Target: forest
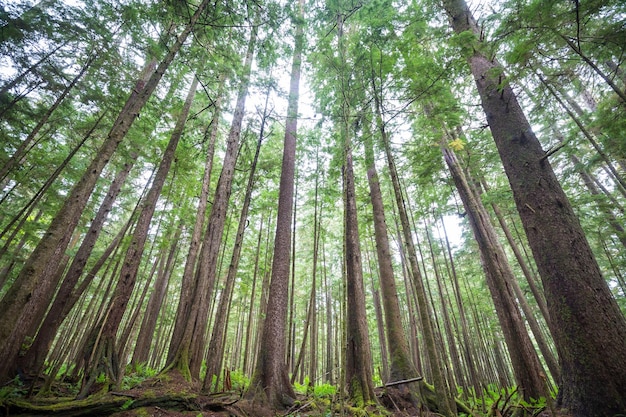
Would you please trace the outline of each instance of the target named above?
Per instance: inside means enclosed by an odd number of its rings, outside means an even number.
[[[621,0],[297,0],[0,0],[0,414],[8,416],[321,416],[626,417],[626,3]]]

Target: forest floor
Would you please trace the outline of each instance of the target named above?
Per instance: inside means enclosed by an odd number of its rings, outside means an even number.
[[[168,417],[274,417],[279,416],[310,417],[349,416],[386,416],[395,417],[418,416],[428,417],[439,415],[425,410],[419,410],[398,396],[391,396],[389,391],[376,390],[380,405],[372,405],[365,408],[355,408],[350,406],[336,395],[321,398],[299,394],[296,402],[290,409],[279,411],[263,409],[250,402],[243,399],[241,390],[215,394],[202,393],[197,386],[188,382],[175,370],[165,375],[161,375],[145,380],[131,389],[125,391],[101,393],[96,392],[83,400],[76,400],[69,389],[62,386],[54,386],[49,395],[44,396],[38,395],[28,398],[24,395],[0,396],[0,415],[13,416],[104,416],[127,417],[143,416]]]

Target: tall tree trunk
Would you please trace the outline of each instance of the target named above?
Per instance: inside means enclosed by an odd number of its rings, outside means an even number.
[[[375,90],[374,95],[376,115],[376,121],[384,147],[394,191],[395,198],[400,220],[404,246],[408,260],[408,267],[412,276],[420,319],[428,360],[432,374],[433,382],[437,397],[438,412],[446,416],[456,415],[456,405],[445,378],[443,366],[435,337],[422,277],[417,260],[417,256],[397,172],[391,151],[389,139],[385,130],[380,107],[380,91]]]
[[[328,280],[325,256],[325,242],[322,243],[322,259],[324,282],[326,305],[326,347],[325,380],[331,384],[335,384],[334,371],[335,364],[334,366],[333,341],[333,306],[331,289]]]
[[[39,372],[44,364],[45,357],[59,327],[78,299],[81,294],[74,291],[82,274],[110,211],[137,157],[137,153],[133,153],[130,161],[126,162],[115,177],[78,250],[75,255],[50,308],[30,348],[20,360],[23,372],[28,373]]]
[[[525,261],[521,251],[505,221],[504,217],[498,205],[492,201],[491,206],[512,250],[525,277],[530,289],[546,323],[550,326],[550,319],[544,294],[541,292],[536,283],[536,278],[529,267],[527,262]],[[481,179],[480,184],[485,191],[489,190],[487,183]]]
[[[0,382],[4,382],[11,378],[16,357],[26,334],[25,330],[31,328],[34,321],[42,319],[34,314],[45,309],[49,303],[48,299],[57,283],[53,282],[57,266],[67,247],[70,238],[80,219],[82,213],[101,173],[141,110],[156,88],[163,75],[186,40],[210,0],[203,0],[189,22],[145,85],[143,81],[139,82],[116,119],[107,137],[82,177],[73,187],[59,212],[52,221],[45,234],[23,267],[15,283],[0,303],[0,311],[4,312],[0,320],[0,340],[5,340],[4,347],[0,353]],[[43,304],[43,308],[34,308]]]
[[[343,134],[346,138],[344,176],[344,189],[346,279],[347,283],[346,294],[347,298],[346,339],[345,384],[351,399],[357,406],[361,407],[376,399],[373,389],[372,370],[372,361],[368,328],[366,318],[365,297],[357,214],[356,196],[351,148],[346,117],[344,121]]]
[[[453,151],[443,147],[444,158],[464,205],[476,241],[479,247],[480,255],[488,286],[505,339],[518,387],[527,402],[532,398],[547,397],[549,393],[545,379],[541,376],[543,371],[537,355],[525,327],[524,322],[516,302],[512,286],[515,279],[502,247],[499,242],[486,210],[479,198],[477,192],[471,188],[461,169],[457,159]]]
[[[370,198],[372,206],[375,238],[379,273],[380,287],[383,297],[383,307],[385,315],[385,327],[390,359],[390,381],[395,381],[413,378],[419,376],[411,359],[407,340],[403,328],[389,242],[382,195],[377,171],[375,166],[374,149],[371,136],[366,134],[365,141],[365,150],[368,182],[370,191]],[[397,389],[403,392],[408,390],[408,385],[399,385]]]
[[[309,348],[310,356],[308,377],[309,375],[309,386],[314,386],[317,380],[318,348],[318,318],[317,295],[317,280],[319,257],[320,233],[322,210],[322,203],[318,201],[319,183],[319,172],[317,172],[315,182],[315,196],[313,250],[312,270],[311,297],[310,303],[312,307],[309,326],[310,330],[310,338]],[[316,160],[317,165],[319,168],[319,158],[317,155]]]
[[[453,29],[458,33],[472,31],[477,37],[467,57],[497,147],[512,189],[514,198],[542,279],[562,372],[562,380],[559,386],[559,404],[568,409],[576,416],[612,416],[626,409],[624,390],[626,386],[626,322],[602,275],[578,220],[521,108],[511,87],[503,77],[500,64],[483,55],[481,43],[478,39],[480,31],[464,0],[444,0],[443,4],[450,18]]]
[[[90,383],[100,372],[102,363],[106,364],[104,369],[109,382],[117,386],[121,381],[121,370],[115,366],[123,366],[120,362],[118,357],[119,353],[116,344],[117,333],[135,285],[139,268],[153,215],[164,184],[175,156],[175,152],[183,132],[195,94],[198,83],[197,78],[194,77],[186,99],[156,173],[151,187],[141,208],[135,229],[120,272],[119,280],[108,309],[108,315],[101,325],[99,342],[93,349],[94,353],[86,364],[85,369],[85,380],[79,396],[85,396],[90,388]]]
[[[196,211],[195,221],[188,252],[185,263],[173,332],[169,345],[167,360],[168,363],[172,362],[179,346],[190,312],[191,304],[193,300],[193,290],[196,286],[195,273],[198,255],[200,251],[208,201],[212,169],[215,150],[215,145],[219,130],[223,98],[224,94],[223,89],[225,82],[225,77],[222,73],[218,80],[219,88],[214,105],[214,111],[211,122],[206,131],[209,136],[209,140],[204,167],[204,171],[198,205]]]
[[[453,291],[458,312],[461,330],[463,337],[461,344],[466,365],[474,392],[474,396],[478,396],[482,397],[482,390],[476,368],[476,361],[474,351],[471,347],[473,340],[469,334],[469,326],[461,296],[461,292],[458,278],[450,244],[445,224],[442,217],[441,222],[444,234],[447,252],[449,261],[451,278],[453,285]]]
[[[179,341],[165,369],[178,368],[187,379],[199,378],[202,355],[198,356],[193,353],[198,351],[197,347],[204,347],[208,317],[208,312],[216,275],[219,251],[222,243],[227,210],[232,190],[232,185],[238,153],[240,135],[250,80],[249,79],[257,37],[257,26],[254,24],[251,31],[243,67],[243,71],[232,121],[226,145],[226,150],[220,176],[216,188],[213,203],[200,253],[196,272],[195,285],[192,290],[191,306],[187,315],[181,321],[185,326]]]
[[[163,257],[162,266],[159,267],[157,278],[154,284],[153,291],[148,302],[134,348],[131,363],[136,366],[147,363],[149,356],[151,346],[153,343],[158,318],[168,289],[168,285],[179,248],[177,243],[183,230],[184,226],[182,221],[172,234],[168,241],[172,242],[168,255]]]
[[[263,233],[264,233],[263,226],[263,217],[261,216],[260,224],[258,230],[257,244],[255,254],[255,260],[252,287],[250,291],[250,299],[246,324],[246,328],[245,345],[243,353],[244,358],[243,359],[242,369],[245,375],[249,375],[251,371],[249,364],[251,356],[252,336],[253,322],[253,318],[255,299],[257,282],[259,271],[260,255],[260,251]]]
[[[313,328],[316,309],[316,296],[317,268],[319,247],[318,198],[319,182],[318,184],[319,175],[316,175],[315,186],[315,195],[313,225],[314,229],[313,236],[313,253],[311,287],[306,318],[303,331],[302,340],[298,356],[295,362],[290,381],[292,385],[294,383],[304,356],[309,330],[310,328],[311,334],[310,351],[311,363],[309,375],[309,382],[312,386],[314,379],[313,371],[315,361],[316,361],[313,336],[314,331]],[[319,158],[317,161],[319,166]]]
[[[295,395],[287,374],[285,359],[285,330],[288,301],[288,293],[291,252],[291,226],[294,197],[296,143],[301,62],[304,43],[303,35],[304,31],[304,0],[299,0],[297,17],[293,20],[296,27],[294,52],[292,62],[290,84],[283,150],[274,251],[272,271],[266,315],[264,320],[258,360],[246,396],[262,403],[281,408],[292,403]]]
[[[206,375],[203,384],[203,389],[211,390],[212,386],[212,376],[216,377],[216,389],[222,366],[224,355],[224,346],[225,336],[228,324],[228,319],[227,312],[232,299],[232,295],[241,254],[244,233],[248,219],[248,213],[255,180],[255,176],[257,164],[262,142],[264,139],[266,122],[269,116],[268,112],[269,88],[268,87],[258,140],[256,146],[255,154],[251,163],[247,185],[235,239],[234,247],[224,286],[217,310],[211,336],[208,347],[206,370]]]
[[[461,365],[460,360],[461,356],[458,352],[455,338],[452,328],[452,321],[450,313],[449,296],[446,288],[443,282],[442,273],[437,263],[434,244],[426,220],[424,220],[424,226],[430,254],[437,285],[437,291],[439,298],[440,307],[443,317],[443,325],[447,341],[449,355],[445,362],[451,363],[453,371],[449,371],[448,380],[455,381],[455,385],[465,386],[463,375],[461,372]]]
[[[537,320],[527,301],[518,281],[515,279],[511,281],[511,286],[517,298],[519,304],[530,327],[554,381],[560,381],[561,377],[557,359],[550,349],[546,340],[541,331]],[[540,311],[546,323],[548,328],[550,328],[550,323],[544,298],[535,284],[535,279],[523,258],[517,244],[514,239],[497,204],[493,201],[491,205],[510,246],[513,251],[538,305]]]

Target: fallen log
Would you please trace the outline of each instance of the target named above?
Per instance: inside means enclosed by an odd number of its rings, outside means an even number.
[[[95,398],[91,397],[81,400],[73,400],[50,404],[41,404],[33,403],[23,400],[13,399],[5,401],[2,405],[7,415],[40,415],[78,417],[83,416],[105,416],[124,411],[145,407],[157,407],[170,410],[183,411],[200,411],[201,407],[196,401],[196,395],[169,395],[157,397],[151,397],[133,398],[133,396],[126,396],[120,393]]]
[[[387,387],[394,386],[416,382],[423,380],[423,376],[402,380],[386,383],[382,386],[377,388],[382,388]]]

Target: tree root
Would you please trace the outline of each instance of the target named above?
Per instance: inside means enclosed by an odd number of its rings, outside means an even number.
[[[156,407],[170,410],[183,411],[225,411],[226,404],[220,401],[216,402],[209,401],[192,394],[175,394],[156,397],[150,396],[139,397],[135,395],[127,395],[119,392],[102,396],[94,396],[81,400],[74,400],[49,404],[45,404],[13,399],[6,400],[0,405],[8,415],[46,415],[53,416],[58,415],[74,417],[81,416],[105,416],[142,407]]]

